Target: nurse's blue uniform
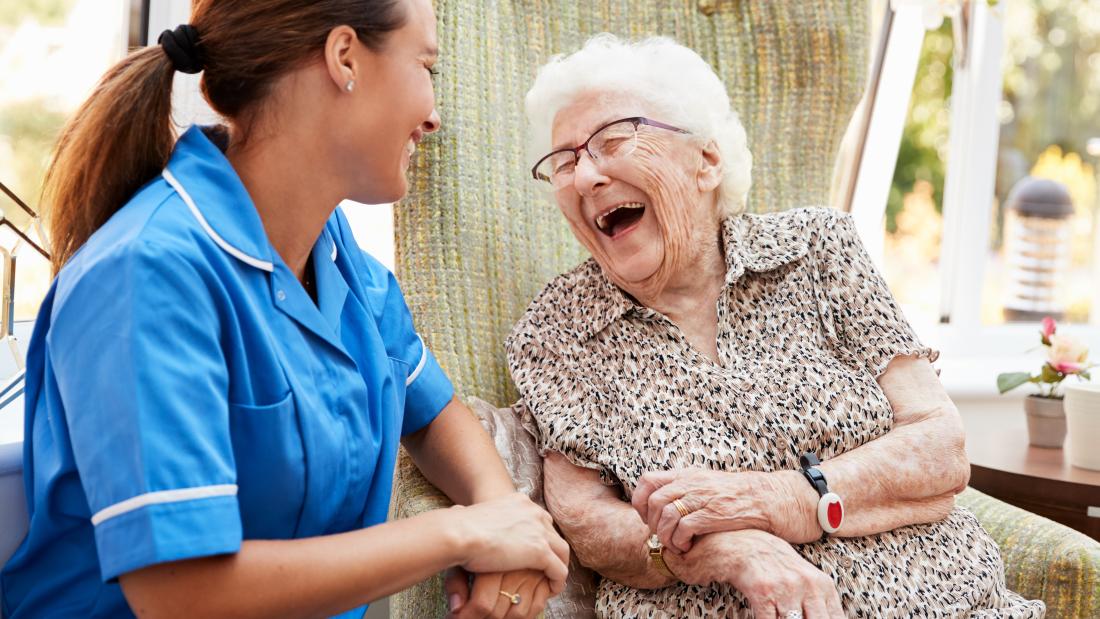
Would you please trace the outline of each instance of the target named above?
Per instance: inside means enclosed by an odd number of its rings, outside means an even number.
[[[344,532],[385,522],[399,437],[426,427],[452,398],[454,389],[418,335],[393,274],[359,249],[339,208],[329,219],[312,252],[318,296],[316,305],[271,246],[247,191],[210,133],[194,126],[179,139],[165,172],[145,186],[88,241],[60,272],[43,304],[29,346],[26,381],[25,479],[30,517],[29,535],[1,573],[4,617],[133,617],[116,582],[120,575],[157,563],[236,552],[247,539],[292,539]],[[363,607],[345,615],[362,617]]]

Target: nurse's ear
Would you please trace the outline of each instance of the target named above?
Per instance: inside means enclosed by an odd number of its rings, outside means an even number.
[[[343,25],[335,28],[328,35],[324,50],[324,56],[326,67],[335,87],[346,92],[353,92],[357,75],[359,71],[353,52],[358,40],[355,30],[348,26]]]

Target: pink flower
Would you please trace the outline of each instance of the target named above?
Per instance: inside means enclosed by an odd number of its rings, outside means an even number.
[[[1041,321],[1041,332],[1043,340],[1043,343],[1049,345],[1050,337],[1056,333],[1056,323],[1049,315]]]
[[[1071,362],[1052,363],[1052,367],[1057,371],[1063,374],[1073,374],[1081,371],[1085,366],[1081,363]]]
[[[1082,343],[1066,335],[1055,334],[1050,337],[1050,349],[1048,355],[1048,361],[1053,368],[1062,373],[1071,373],[1081,370],[1087,358],[1088,348]]]

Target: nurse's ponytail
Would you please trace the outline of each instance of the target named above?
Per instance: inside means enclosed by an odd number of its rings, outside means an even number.
[[[42,202],[49,234],[54,273],[142,186],[159,174],[168,162],[176,137],[171,118],[171,93],[174,73],[203,71],[201,85],[204,97],[214,110],[235,124],[239,134],[246,137],[250,118],[260,111],[277,78],[321,55],[329,31],[344,24],[353,27],[363,45],[376,50],[384,45],[387,34],[405,24],[404,0],[194,0],[191,24],[161,35],[162,44],[135,51],[111,69],[63,129],[45,179]]]
[[[102,78],[89,98],[68,121],[61,133],[43,186],[44,215],[49,233],[52,266],[55,274],[78,248],[145,183],[157,175],[166,164],[175,140],[171,119],[171,92],[174,70],[171,62],[159,46],[135,51],[116,65]]]

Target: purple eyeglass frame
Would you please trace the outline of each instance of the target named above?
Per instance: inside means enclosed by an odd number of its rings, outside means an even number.
[[[594,161],[598,158],[588,149],[591,139],[608,127],[625,122],[632,122],[636,132],[639,125],[645,125],[689,135],[691,132],[674,126],[644,117],[638,116],[618,119],[605,124],[593,131],[585,142],[575,148],[566,148],[555,150],[538,160],[531,170],[532,178],[537,181],[552,182],[550,178],[538,174],[537,169],[543,162],[557,154],[565,152],[573,152],[575,159],[575,163],[579,161],[580,151],[585,150]]]

